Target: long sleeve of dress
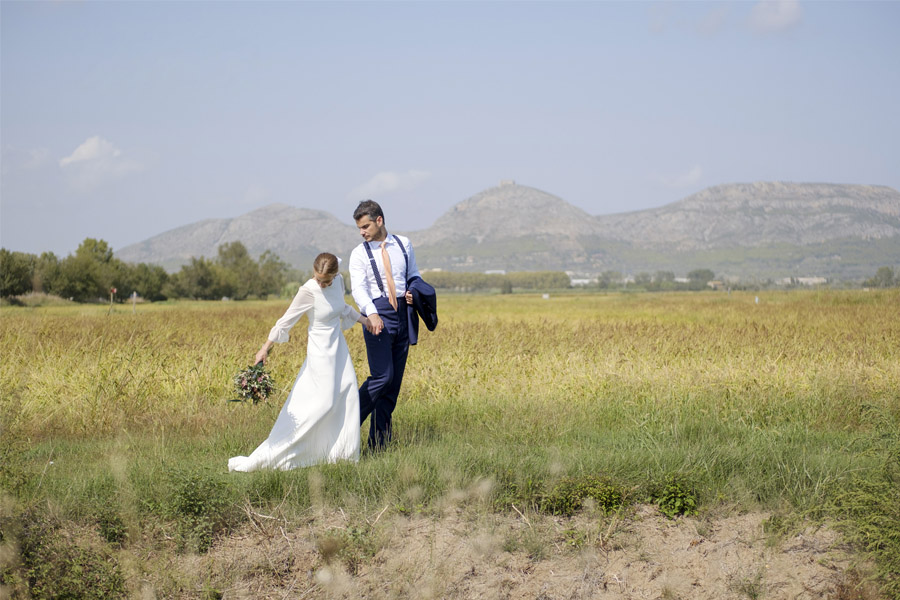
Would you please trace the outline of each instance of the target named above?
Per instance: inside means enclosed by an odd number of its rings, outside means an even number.
[[[341,315],[341,328],[345,330],[353,327],[358,321],[361,315],[352,305],[344,303],[345,305]],[[342,276],[338,275],[333,284],[340,287],[340,289],[344,289],[344,282]]]
[[[306,312],[313,307],[314,301],[313,293],[305,287],[301,286],[284,315],[279,319],[271,330],[268,337],[269,340],[276,343],[283,343],[289,341],[289,331]]]
[[[360,313],[349,304],[345,304],[345,306],[341,316],[341,326],[344,330],[352,328],[357,323],[360,316]]]

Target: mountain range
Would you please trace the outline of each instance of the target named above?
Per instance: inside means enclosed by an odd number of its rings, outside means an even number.
[[[658,208],[610,215],[593,216],[558,197],[540,190],[508,181],[459,202],[425,230],[405,232],[413,241],[419,267],[473,271],[496,270],[565,270],[588,276],[611,270],[629,274],[665,270],[681,275],[698,268],[711,268],[718,276],[751,279],[816,276],[838,279],[858,279],[871,276],[879,266],[900,264],[900,192],[885,186],[771,182],[719,185]],[[328,213],[274,203],[235,218],[205,220],[174,229],[122,249],[115,254],[124,261],[155,263],[174,271],[194,256],[216,257],[218,245],[240,240],[254,257],[269,249],[297,268],[306,269],[316,254],[327,250],[346,258],[361,238],[353,225]]]

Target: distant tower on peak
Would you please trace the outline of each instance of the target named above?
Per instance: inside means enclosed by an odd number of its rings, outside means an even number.
[[[517,183],[513,180],[509,179],[505,179],[500,181],[500,187],[509,186],[515,185]]]

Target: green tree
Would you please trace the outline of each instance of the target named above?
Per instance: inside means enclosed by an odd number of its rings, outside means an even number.
[[[560,289],[569,288],[571,283],[568,276],[565,272],[551,271],[526,271],[522,272],[512,272],[507,275],[513,287],[521,289],[540,290]]]
[[[110,264],[113,260],[113,252],[106,241],[90,238],[86,238],[79,246],[74,254],[78,257],[89,259],[99,264]]]
[[[31,291],[34,270],[35,256],[20,252],[12,252],[4,248],[0,248],[0,296],[5,297],[20,295]]]
[[[162,286],[160,294],[169,297],[180,297],[198,299],[217,299],[225,297],[240,300],[253,296],[264,298],[271,294],[278,294],[283,291],[288,274],[305,279],[301,271],[289,271],[287,266],[273,251],[266,251],[255,262],[250,256],[244,244],[239,241],[222,244],[217,250],[217,257],[211,260],[204,257],[194,258],[178,272],[171,276]]]
[[[247,298],[250,294],[256,292],[260,287],[260,267],[250,256],[244,244],[239,241],[235,241],[218,246],[218,253],[217,264],[227,272],[224,278],[231,286],[231,293],[226,295],[239,300]]]
[[[218,299],[226,296],[231,297],[232,289],[225,270],[212,261],[202,256],[198,258],[192,257],[189,264],[183,266],[181,270],[170,278],[169,286],[164,287],[164,294],[168,296],[183,297],[195,299]]]
[[[886,288],[900,284],[900,280],[895,275],[893,268],[888,266],[881,266],[876,272],[874,277],[865,281],[864,284],[869,287]]]
[[[652,281],[652,276],[647,272],[639,272],[635,277],[635,285],[643,287],[648,287]]]
[[[160,266],[140,263],[135,265],[124,264],[118,286],[121,292],[120,296],[127,297],[133,292],[145,299],[152,301],[165,300],[166,296],[162,291],[169,279],[169,274]]]
[[[43,252],[36,261],[33,278],[33,288],[35,292],[41,292],[57,294],[58,290],[59,275],[60,269],[58,256],[51,252]]]
[[[269,295],[277,295],[280,291],[284,284],[287,270],[287,265],[274,252],[267,250],[259,257],[257,265],[258,270],[257,287],[252,292],[257,296],[264,299]]]
[[[689,272],[687,275],[689,282],[688,287],[692,290],[701,290],[707,288],[707,283],[715,278],[713,271],[706,269],[697,269]]]
[[[654,275],[654,281],[662,283],[670,283],[674,282],[675,278],[675,274],[670,271],[657,271]]]
[[[281,288],[279,295],[280,298],[293,298],[296,294],[302,284],[299,281],[293,280],[285,282]]]
[[[619,271],[607,270],[600,274],[598,278],[598,286],[602,289],[607,289],[615,286],[621,283],[622,279],[622,275]]]
[[[113,253],[107,242],[87,237],[79,246],[74,254],[67,257],[59,263],[58,278],[54,286],[54,292],[64,297],[72,298],[78,301],[105,299],[111,288],[116,286],[121,274],[121,262],[113,257]]]
[[[136,290],[142,297],[152,300],[166,299],[161,290],[169,278],[163,267],[143,263],[135,265],[125,263],[115,258],[112,250],[105,240],[86,238],[73,253],[61,261],[51,252],[45,252],[38,256],[0,250],[0,261],[3,265],[0,275],[0,293],[7,295],[7,289],[14,290],[16,295],[30,291],[50,293],[80,301],[105,300],[113,287],[117,289],[116,298],[123,299]]]
[[[82,302],[102,298],[108,290],[102,280],[99,266],[87,256],[80,256],[70,255],[60,261],[54,292],[60,296]]]

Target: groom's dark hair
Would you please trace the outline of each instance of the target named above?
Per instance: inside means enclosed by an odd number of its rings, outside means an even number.
[[[353,214],[354,221],[357,221],[364,216],[368,216],[374,222],[378,216],[384,220],[383,212],[379,204],[371,199],[367,199],[360,202]]]

